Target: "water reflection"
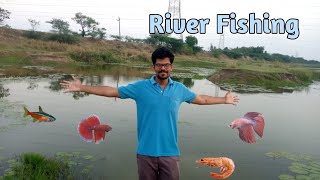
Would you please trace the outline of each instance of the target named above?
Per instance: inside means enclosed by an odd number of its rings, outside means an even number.
[[[50,86],[49,84],[48,88],[52,91],[57,92],[63,91],[63,89],[60,85],[60,82],[64,81],[62,80],[70,81],[73,79],[72,75],[62,75],[60,78],[49,81]],[[103,78],[96,78],[92,76],[93,77],[86,78],[86,81],[85,78],[81,77],[78,79],[80,80],[82,84],[91,85],[101,85],[103,81]],[[79,99],[85,97],[90,95],[88,93],[80,92],[72,92],[73,96],[74,99],[79,100]]]
[[[4,88],[2,84],[0,84],[0,98],[6,97],[10,95],[9,90],[9,88]]]
[[[52,91],[61,91],[62,89],[61,85],[60,87],[60,82],[64,81],[62,80],[66,80],[68,81],[72,80],[72,76],[70,75],[61,75],[63,76],[57,79],[54,79],[50,81],[49,80],[49,84],[50,84],[48,88]],[[81,83],[83,80],[84,79],[80,79]]]
[[[80,81],[85,85],[96,86],[110,86],[110,84],[104,84],[105,79],[110,79],[114,82],[117,84],[113,86],[118,88],[119,81],[123,81],[130,82],[139,79],[145,79],[149,78],[153,74],[139,72],[136,68],[134,72],[129,72],[129,68],[127,66],[126,70],[122,71],[116,68],[111,72],[102,73],[97,75],[86,75],[79,77]],[[249,94],[256,93],[284,93],[302,92],[310,93],[310,86],[297,88],[292,88],[288,87],[280,88],[276,90],[269,90],[256,86],[243,85],[243,84],[238,85],[222,84],[222,85],[215,87],[222,90],[228,90],[232,89],[233,92],[244,93],[251,93]],[[63,90],[59,83],[65,80],[72,80],[72,75],[62,75],[57,79],[53,79],[48,83],[50,84],[48,88],[53,91],[57,91],[58,92]],[[179,82],[183,84],[189,88],[193,88],[195,84],[193,78],[172,77],[172,79]],[[73,93],[75,99],[78,99],[89,95],[86,93]],[[28,87],[29,91],[35,89],[38,87],[36,83],[31,83]],[[131,76],[127,76],[130,74]]]
[[[38,88],[38,84],[37,84],[34,82],[30,82],[29,86],[26,88],[29,90],[33,90],[37,88]]]
[[[172,79],[181,83],[185,85],[186,87],[191,88],[194,86],[194,82],[192,78],[180,78],[172,77]]]
[[[84,83],[86,85],[94,86],[98,86],[103,85],[104,76],[90,76],[86,77],[82,79],[82,83]]]
[[[123,76],[125,79],[126,80],[132,80],[132,78],[139,77],[144,78],[149,76],[144,72],[146,71],[150,69],[151,68],[140,66],[142,67],[134,67],[130,66],[122,65],[104,64],[106,65],[96,66],[81,66],[77,68],[76,73],[79,74],[83,74],[87,76],[91,76],[94,75],[98,76],[111,75],[115,81],[119,76]]]
[[[152,75],[141,72],[146,68],[134,68],[134,71],[132,71],[132,67],[120,66],[115,67],[113,66],[106,66],[101,68],[104,70],[108,69],[111,70],[103,74],[82,76],[80,77],[76,76],[81,82],[83,85],[98,86],[110,85],[108,84],[104,84],[105,79],[111,77],[114,83],[115,82],[116,82],[116,86],[117,88],[120,80],[120,76],[121,76],[121,80],[128,82],[132,81],[137,79],[137,77],[142,78],[150,78],[150,76]],[[63,91],[63,89],[60,85],[60,83],[64,80],[71,81],[72,79],[72,75],[67,74],[69,75],[61,75],[61,76],[57,78],[53,78],[49,81],[49,85],[48,87],[51,91],[58,92]],[[174,80],[182,83],[189,88],[192,88],[194,85],[194,80],[191,78],[179,78],[173,77]],[[89,95],[88,93],[78,92],[73,92],[73,98],[77,100],[81,98],[85,97]],[[28,87],[29,91],[37,88],[37,86],[35,83],[31,83]],[[92,67],[88,67],[90,72]],[[83,68],[85,67],[80,67]]]

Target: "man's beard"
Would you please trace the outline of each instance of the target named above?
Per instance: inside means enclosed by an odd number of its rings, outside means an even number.
[[[164,71],[160,71],[157,75],[158,78],[162,80],[165,80],[169,78],[169,76],[168,72]],[[164,72],[164,76],[160,75]],[[165,73],[166,73],[166,74],[165,75]]]

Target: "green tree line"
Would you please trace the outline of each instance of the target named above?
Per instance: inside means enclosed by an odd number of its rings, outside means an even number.
[[[320,62],[313,60],[305,60],[305,59],[301,57],[297,57],[275,53],[271,54],[266,51],[265,50],[263,46],[253,47],[239,47],[231,49],[227,48],[221,49],[214,47],[211,45],[209,50],[214,57],[218,58],[222,55],[224,55],[232,59],[237,59],[249,57],[255,60],[277,61],[278,61],[286,63],[293,63],[314,64],[319,64]]]

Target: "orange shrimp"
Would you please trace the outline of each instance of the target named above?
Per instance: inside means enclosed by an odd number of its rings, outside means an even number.
[[[235,168],[235,166],[233,160],[229,158],[225,157],[219,157],[217,158],[203,158],[196,161],[198,163],[202,165],[204,165],[212,167],[220,167],[220,172],[221,174],[210,172],[210,175],[215,178],[222,179],[228,178],[234,172]]]

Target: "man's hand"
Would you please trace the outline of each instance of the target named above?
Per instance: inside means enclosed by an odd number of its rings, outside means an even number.
[[[236,96],[232,96],[231,93],[230,89],[226,94],[224,98],[225,98],[225,104],[231,104],[236,105],[237,101],[238,103],[240,99]]]
[[[206,95],[197,95],[195,99],[191,102],[194,104],[203,105],[222,104],[231,104],[236,105],[237,101],[238,103],[240,99],[236,96],[232,96],[231,93],[231,91],[228,91],[224,97],[214,97]]]
[[[112,97],[120,97],[119,93],[117,88],[115,88],[107,86],[96,86],[82,85],[80,80],[73,77],[73,81],[69,81],[63,80],[60,84],[65,90],[66,88],[65,92],[77,92],[79,91],[87,93],[101,96]]]
[[[64,92],[75,92],[80,91],[80,89],[81,85],[82,85],[80,80],[73,77],[73,81],[69,81],[63,80],[64,81],[60,83],[61,86],[65,89],[67,90]]]

